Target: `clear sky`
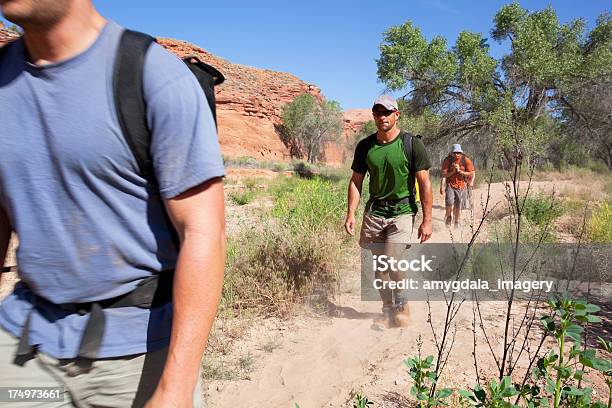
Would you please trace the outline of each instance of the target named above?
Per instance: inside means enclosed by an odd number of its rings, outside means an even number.
[[[390,27],[410,20],[420,28],[428,39],[440,33],[452,44],[460,31],[467,30],[489,34],[494,14],[503,5],[511,1],[481,0],[402,0],[390,1],[334,0],[282,1],[276,0],[246,1],[242,0],[224,1],[182,0],[169,1],[149,0],[93,0],[101,14],[127,27],[159,36],[185,40],[196,44],[216,55],[237,63],[291,73],[305,81],[319,86],[327,98],[339,101],[343,109],[358,108],[369,108],[373,99],[384,90],[384,85],[377,81],[376,64],[383,32]],[[611,10],[612,0],[566,0],[550,1],[520,0],[521,5],[531,11],[553,5],[562,23],[578,17],[585,18],[589,27],[593,26],[598,15],[607,10]],[[492,52],[496,57],[503,54],[505,47],[489,40]]]

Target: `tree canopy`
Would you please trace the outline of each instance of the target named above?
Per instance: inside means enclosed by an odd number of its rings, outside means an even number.
[[[401,25],[392,27],[384,33],[378,61],[378,77],[391,91],[406,90],[405,98],[410,112],[417,114],[436,114],[441,120],[435,130],[437,138],[451,135],[458,139],[475,134],[484,128],[502,135],[509,127],[520,128],[526,133],[538,133],[538,124],[547,116],[568,124],[589,121],[580,102],[585,102],[585,89],[596,91],[608,90],[612,74],[612,21],[608,13],[601,14],[591,32],[587,30],[585,21],[578,18],[562,25],[552,7],[530,13],[516,2],[503,6],[495,15],[491,32],[491,40],[509,43],[509,53],[498,60],[490,56],[488,40],[483,34],[466,31],[460,32],[453,47],[449,45],[444,37],[437,36],[427,42],[419,28],[409,21]],[[610,115],[602,115],[598,119],[610,124]],[[599,122],[598,129],[604,127]]]

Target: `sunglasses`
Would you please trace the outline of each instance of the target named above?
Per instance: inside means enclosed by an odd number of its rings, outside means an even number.
[[[394,110],[380,109],[375,109],[372,111],[374,116],[378,117],[383,116],[388,116],[397,111]]]

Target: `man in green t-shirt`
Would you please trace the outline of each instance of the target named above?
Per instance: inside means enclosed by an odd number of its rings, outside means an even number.
[[[413,194],[415,179],[418,183],[423,214],[423,220],[418,229],[418,237],[421,243],[427,241],[432,233],[432,191],[429,176],[430,161],[422,141],[416,137],[412,137],[412,146],[414,163],[410,163],[404,149],[402,133],[398,127],[399,111],[396,100],[390,96],[384,95],[375,100],[372,110],[377,132],[360,141],[357,146],[351,168],[353,172],[348,189],[348,211],[345,223],[345,229],[350,235],[354,235],[356,213],[366,172],[370,175],[369,188],[370,196],[364,213],[360,238],[360,245],[365,248],[382,243],[383,253],[387,255],[397,253],[400,248],[405,249],[412,239],[414,217],[418,210]],[[379,291],[383,304],[383,323],[388,326],[404,324],[408,317],[407,301],[404,290],[392,290],[385,287]],[[375,270],[375,278],[384,281],[400,281],[405,278],[401,271],[380,272]]]

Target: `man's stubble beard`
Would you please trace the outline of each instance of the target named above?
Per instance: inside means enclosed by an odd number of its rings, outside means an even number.
[[[4,17],[8,20],[24,28],[29,26],[46,27],[54,26],[67,12],[72,0],[0,0],[0,8]]]

